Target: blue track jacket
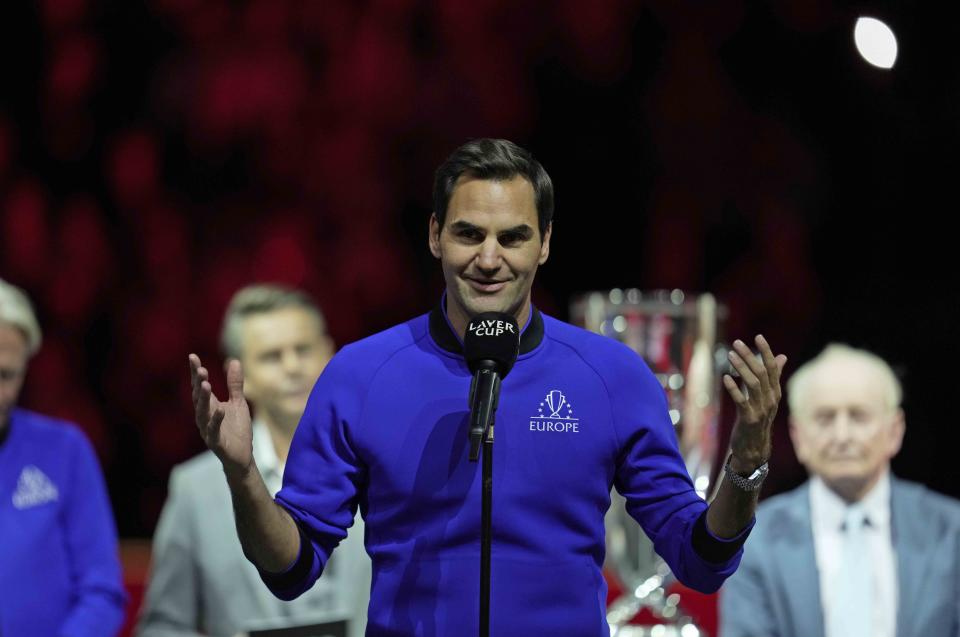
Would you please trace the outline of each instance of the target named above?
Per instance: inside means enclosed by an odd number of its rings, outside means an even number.
[[[101,471],[91,444],[75,426],[21,409],[15,409],[0,439],[0,636],[87,637],[114,635],[122,624],[127,597],[122,582],[115,524]]]
[[[678,449],[663,389],[637,354],[616,342],[532,311],[521,337],[520,357],[503,383],[496,417],[493,467],[491,635],[606,636],[606,587],[601,571],[605,552],[604,519],[613,485],[625,496],[629,509],[682,582],[701,591],[714,591],[737,567],[750,526],[734,540],[722,541],[705,530],[706,503],[696,494]],[[481,464],[468,462],[468,395],[472,378],[441,305],[432,312],[351,345],[337,354],[318,380],[293,441],[278,502],[292,514],[302,533],[300,558],[284,573],[261,575],[278,597],[295,598],[315,581],[334,547],[345,535],[358,505],[366,523],[366,546],[374,565],[367,635],[374,636],[458,636],[478,633],[481,494]]]

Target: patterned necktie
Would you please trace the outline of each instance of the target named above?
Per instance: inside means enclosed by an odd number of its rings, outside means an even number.
[[[870,556],[866,527],[870,523],[862,508],[856,504],[847,508],[843,525],[841,565],[837,580],[836,593],[830,614],[828,637],[866,637],[872,634],[873,622],[873,565]]]

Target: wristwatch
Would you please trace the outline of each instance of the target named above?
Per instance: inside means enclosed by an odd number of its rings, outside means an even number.
[[[760,466],[750,475],[745,477],[735,472],[730,466],[730,460],[729,456],[724,466],[724,472],[726,476],[735,486],[744,491],[751,492],[758,490],[769,472],[769,467],[766,461]]]

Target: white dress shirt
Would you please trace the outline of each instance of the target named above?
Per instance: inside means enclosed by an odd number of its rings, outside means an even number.
[[[889,472],[885,472],[877,484],[859,503],[865,511],[868,521],[864,530],[873,567],[873,625],[868,634],[878,637],[895,637],[898,594],[895,555],[892,544],[890,506],[890,485]],[[849,637],[844,635],[832,635],[830,630],[832,613],[845,612],[832,603],[838,596],[839,569],[842,562],[843,528],[847,504],[818,477],[812,477],[810,489],[811,518],[826,637]]]
[[[252,440],[253,454],[266,486],[271,496],[275,497],[282,486],[283,471],[285,465],[280,461],[267,425],[255,419],[252,426]]]

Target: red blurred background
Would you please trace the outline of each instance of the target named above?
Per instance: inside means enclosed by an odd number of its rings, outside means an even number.
[[[474,0],[470,2],[306,0],[46,0],[4,4],[0,117],[0,276],[26,289],[37,305],[47,339],[31,366],[22,404],[78,422],[94,442],[105,468],[122,537],[147,537],[153,532],[171,466],[202,450],[190,418],[186,353],[216,359],[220,317],[232,292],[255,279],[304,286],[321,300],[336,341],[344,344],[430,308],[441,290],[441,276],[425,246],[432,171],[453,148],[472,137],[504,136],[532,149],[554,178],[558,198],[552,259],[539,275],[534,297],[541,308],[563,318],[570,299],[580,291],[618,287],[712,290],[730,309],[727,334],[743,337],[761,331],[796,364],[836,339],[875,350],[893,363],[905,382],[909,433],[895,471],[957,496],[960,488],[947,474],[955,451],[940,442],[954,405],[951,365],[960,353],[951,225],[960,79],[950,43],[958,41],[956,24],[931,7],[821,0],[696,2]],[[866,65],[853,48],[852,25],[860,14],[886,19],[900,38],[900,60],[890,72]],[[767,494],[785,490],[804,479],[781,424]]]

